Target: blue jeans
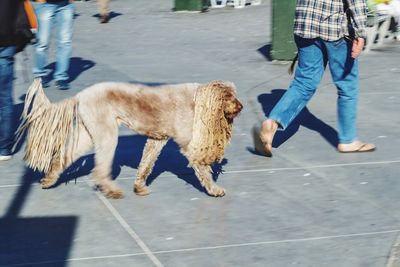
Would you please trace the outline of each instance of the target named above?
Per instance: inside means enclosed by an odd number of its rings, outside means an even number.
[[[45,68],[47,64],[48,54],[48,50],[50,42],[50,38],[54,25],[56,28],[57,37],[56,66],[54,76],[55,80],[69,80],[68,71],[70,62],[70,58],[72,50],[73,18],[74,18],[74,4],[70,3],[67,0],[54,3],[34,3],[34,7],[37,15],[38,23],[37,42],[35,46],[35,65],[33,69],[33,73],[34,77],[43,77],[49,75]]]
[[[12,91],[14,75],[14,56],[16,52],[16,48],[13,46],[9,47],[0,47],[0,155],[6,155],[10,154],[13,143],[13,139],[14,135],[12,122],[13,118],[13,104]]]
[[[298,66],[296,70],[294,79],[286,92],[270,113],[269,118],[275,120],[280,125],[280,129],[285,129],[306,105],[315,92],[321,80],[327,64],[329,64],[332,77],[337,89],[338,96],[337,101],[338,133],[339,143],[344,144],[350,143],[357,139],[356,122],[357,106],[359,89],[358,76],[358,60],[351,59],[351,43],[343,39],[332,42],[324,41],[320,39],[306,39],[295,36],[296,44],[298,48]]]

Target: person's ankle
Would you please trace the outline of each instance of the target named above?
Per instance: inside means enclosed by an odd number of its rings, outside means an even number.
[[[273,131],[275,133],[278,128],[279,125],[275,120],[271,119],[266,119],[262,124],[262,126],[268,128],[269,131]]]

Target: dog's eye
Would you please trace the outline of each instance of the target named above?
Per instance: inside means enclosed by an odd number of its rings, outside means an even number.
[[[231,98],[234,96],[230,93],[226,93],[225,96],[227,98]]]

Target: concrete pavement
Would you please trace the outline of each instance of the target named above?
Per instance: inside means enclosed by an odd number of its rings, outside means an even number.
[[[273,158],[265,158],[252,153],[251,127],[259,124],[290,83],[291,78],[287,73],[288,65],[270,62],[262,52],[271,41],[271,1],[241,9],[225,8],[198,14],[172,12],[173,1],[159,0],[111,1],[113,16],[109,24],[99,24],[96,16],[97,6],[95,1],[77,2],[71,66],[71,91],[60,91],[53,87],[45,90],[52,102],[72,96],[87,86],[103,81],[139,82],[149,84],[192,82],[205,82],[216,79],[234,81],[245,108],[235,123],[233,140],[225,155],[226,159],[214,168],[219,174],[217,183],[227,190],[227,196],[218,199],[207,196],[173,143],[168,144],[160,156],[150,180],[151,195],[144,197],[135,196],[131,189],[144,144],[145,138],[122,127],[112,173],[127,196],[121,200],[109,200],[94,190],[89,174],[93,164],[93,155],[82,158],[66,173],[55,188],[43,191],[37,182],[39,175],[23,167],[23,146],[10,162],[0,162],[0,266],[106,266],[166,266],[171,267],[202,266],[312,266],[375,267],[396,266],[394,245],[400,232],[400,188],[399,169],[400,95],[398,86],[400,70],[400,42],[387,41],[383,47],[362,56],[360,60],[360,95],[358,121],[360,140],[377,143],[377,152],[361,154],[340,154],[336,152],[336,90],[327,71],[315,96],[301,115],[286,132],[277,136]],[[26,55],[18,54],[16,66],[15,97],[17,110],[21,109],[23,96],[32,79],[30,69],[32,65],[31,48],[27,48]],[[55,61],[52,53],[49,64]]]

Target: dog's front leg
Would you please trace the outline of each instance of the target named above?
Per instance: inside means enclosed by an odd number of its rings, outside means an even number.
[[[138,195],[144,196],[149,194],[149,190],[146,185],[146,180],[150,174],[154,166],[154,164],[162,149],[164,147],[168,140],[155,140],[149,138],[146,143],[143,152],[142,158],[138,168],[136,179],[134,183],[134,192]]]
[[[105,196],[110,198],[119,199],[124,197],[123,191],[112,181],[110,173],[108,169],[107,170],[103,170],[103,169],[96,166],[92,173],[95,179],[95,182],[97,186]]]
[[[211,172],[211,167],[207,165],[194,164],[193,166],[192,166],[195,171],[197,177],[201,184],[205,189],[210,196],[219,197],[221,197],[225,195],[225,190],[214,183]]]
[[[107,135],[102,132],[99,132],[94,135],[95,153],[95,167],[92,173],[96,184],[106,197],[117,199],[124,197],[123,192],[114,182],[112,179],[111,174],[112,165],[114,156],[114,152],[116,148],[118,139],[117,129],[116,127],[110,130],[114,131]]]

